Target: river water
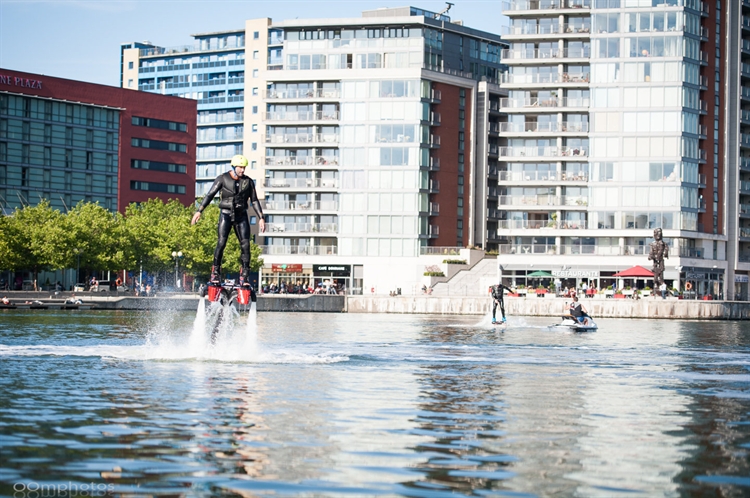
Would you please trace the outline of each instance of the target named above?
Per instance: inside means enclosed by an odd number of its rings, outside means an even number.
[[[750,323],[600,319],[598,332],[579,334],[546,328],[551,318],[510,317],[507,330],[493,329],[487,317],[453,316],[265,313],[228,324],[214,345],[206,340],[202,314],[176,313],[33,311],[0,311],[0,493],[4,496],[40,496],[36,489],[54,489],[58,496],[72,496],[92,487],[100,494],[142,496],[504,496],[750,496]]]

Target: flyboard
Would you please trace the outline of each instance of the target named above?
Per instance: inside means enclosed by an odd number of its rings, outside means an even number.
[[[598,326],[590,316],[586,315],[587,320],[585,324],[579,321],[571,315],[563,315],[561,323],[552,324],[547,328],[554,329],[565,329],[576,332],[590,332],[598,330]]]
[[[257,303],[257,296],[254,290],[250,287],[237,285],[234,280],[225,280],[223,284],[210,283],[200,292],[200,296],[207,299],[213,313],[217,315],[211,331],[211,344],[215,343],[216,337],[223,322],[228,318],[227,314],[243,314],[248,312],[252,309],[253,303]]]

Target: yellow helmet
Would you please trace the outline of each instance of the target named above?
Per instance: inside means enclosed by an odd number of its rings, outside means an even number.
[[[246,168],[248,165],[248,160],[245,156],[241,155],[236,155],[232,157],[231,162],[231,166],[234,167],[241,167]]]

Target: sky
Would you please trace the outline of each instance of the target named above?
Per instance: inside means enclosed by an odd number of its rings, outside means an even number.
[[[192,44],[192,34],[243,28],[245,20],[268,17],[277,22],[298,18],[335,18],[360,17],[362,11],[386,7],[412,6],[440,13],[446,6],[446,2],[429,0],[317,0],[107,0],[0,0],[0,68],[15,70],[115,86],[119,85],[120,44],[135,41],[148,41],[164,47]],[[507,18],[501,15],[501,0],[453,0],[454,4],[448,14],[453,21],[462,20],[466,26],[499,34],[501,25],[507,25]]]

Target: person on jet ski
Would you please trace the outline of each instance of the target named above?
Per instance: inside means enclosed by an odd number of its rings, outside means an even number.
[[[584,307],[578,300],[578,296],[575,295],[570,305],[569,314],[576,319],[576,321],[584,325],[588,325],[588,314]]]

